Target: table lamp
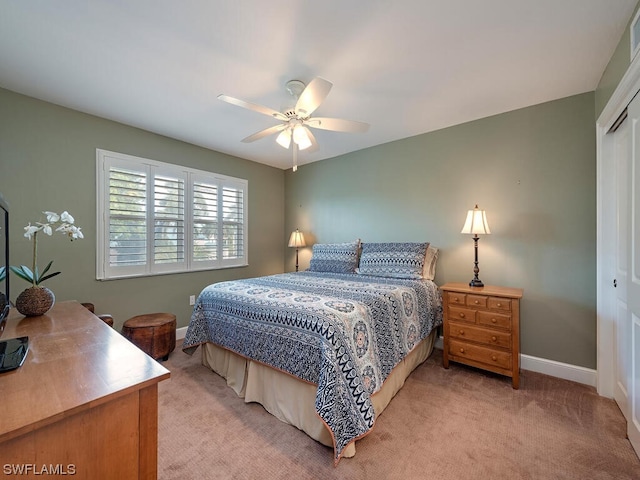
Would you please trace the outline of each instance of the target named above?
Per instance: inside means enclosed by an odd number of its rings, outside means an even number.
[[[305,247],[306,245],[303,234],[297,229],[291,233],[289,240],[288,247],[296,247],[296,271],[297,273],[299,268],[298,261],[298,252],[300,247]]]
[[[478,234],[490,234],[490,230],[488,224],[485,211],[479,209],[477,203],[473,210],[469,210],[467,214],[466,220],[461,233],[466,234],[473,234],[475,253],[474,270],[474,278],[470,281],[469,285],[473,287],[483,287],[484,285],[478,276],[479,271],[478,262]]]

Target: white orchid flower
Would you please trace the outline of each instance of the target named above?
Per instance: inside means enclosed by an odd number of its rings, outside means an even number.
[[[66,211],[65,211],[61,214],[60,219],[62,221],[70,224],[74,224],[74,218]]]
[[[71,240],[80,238],[80,239],[84,238],[84,237],[79,227],[69,224],[65,223],[61,225],[55,230],[70,236]]]
[[[72,239],[79,239],[77,238],[83,239],[84,237],[83,233],[81,231],[80,227],[72,226],[71,226],[69,234],[70,235]]]
[[[47,219],[47,223],[36,222],[33,226],[30,222],[24,229],[24,236],[33,242],[33,256],[31,269],[23,265],[18,267],[12,266],[10,268],[16,275],[32,284],[34,287],[39,286],[41,282],[60,274],[60,272],[48,273],[53,261],[49,262],[45,268],[40,272],[37,268],[37,243],[38,239],[37,232],[41,230],[49,236],[52,236],[54,227],[56,232],[60,232],[68,236],[71,240],[85,238],[80,228],[74,225],[75,219],[66,210],[60,215],[50,211],[43,212]]]
[[[55,212],[45,211],[46,212],[42,212],[45,214],[47,218],[47,222],[51,223],[55,223],[59,221],[60,220],[60,216],[56,213]]]
[[[25,232],[24,236],[29,239],[31,239],[34,234],[41,229],[37,226],[33,226],[29,223],[26,227],[24,227]]]
[[[84,237],[83,233],[81,232],[81,228],[79,227],[74,227],[76,228],[75,232],[76,234],[76,238],[83,239]]]

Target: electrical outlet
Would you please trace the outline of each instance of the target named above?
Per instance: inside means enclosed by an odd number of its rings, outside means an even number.
[[[195,306],[195,295],[190,295],[189,298],[189,305],[193,306],[194,304]]]

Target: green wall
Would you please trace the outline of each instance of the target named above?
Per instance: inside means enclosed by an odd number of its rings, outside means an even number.
[[[43,284],[53,290],[58,301],[72,299],[96,304],[96,313],[112,313],[118,329],[127,318],[137,314],[159,311],[171,312],[177,314],[178,326],[186,326],[190,317],[189,295],[197,295],[203,287],[213,282],[282,272],[284,261],[284,174],[282,170],[223,154],[0,89],[0,191],[10,204],[11,264],[31,264],[31,242],[23,236],[23,227],[29,222],[44,220],[40,215],[43,210],[62,211],[68,209],[84,232],[85,238],[71,243],[60,235],[43,238],[38,242],[40,265],[54,259],[54,268],[63,273]],[[100,282],[95,279],[96,249],[96,202],[95,181],[96,148],[100,148],[247,179],[249,183],[249,267]],[[11,279],[11,296],[13,301],[28,284],[12,274]]]
[[[349,241],[359,237],[362,241],[428,241],[441,249],[436,278],[438,285],[449,281],[468,282],[473,276],[473,242],[470,235],[460,234],[467,210],[477,204],[486,211],[492,233],[479,241],[480,278],[487,284],[524,288],[521,325],[521,347],[524,354],[591,368],[596,368],[596,193],[594,96],[591,92],[483,119],[299,167],[298,172],[287,171],[285,182],[286,200],[285,205],[286,233],[300,227],[309,243]],[[307,268],[312,249],[306,248],[300,251],[301,268]],[[285,270],[293,270],[294,255],[289,251]]]

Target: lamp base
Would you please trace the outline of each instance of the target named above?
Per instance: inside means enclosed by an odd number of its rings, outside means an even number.
[[[472,287],[484,287],[484,283],[480,280],[477,278],[475,278],[469,282],[469,285]]]

